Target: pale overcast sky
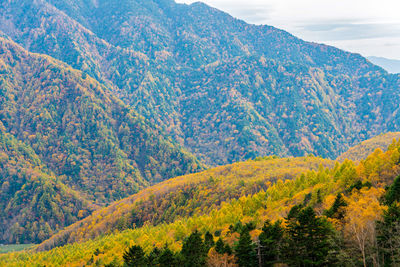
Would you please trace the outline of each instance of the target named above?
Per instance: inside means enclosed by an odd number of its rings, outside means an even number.
[[[227,12],[235,17],[242,19],[249,23],[271,25],[285,30],[305,40],[330,44],[349,51],[360,53],[365,56],[380,56],[395,59],[400,59],[400,0],[203,0],[209,5]],[[192,0],[175,0],[181,3],[187,3],[198,2]]]

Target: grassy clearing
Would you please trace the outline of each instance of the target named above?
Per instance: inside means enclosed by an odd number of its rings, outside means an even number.
[[[14,245],[0,245],[0,254],[2,253],[6,253],[20,251],[24,250],[34,245],[32,244],[16,244]]]

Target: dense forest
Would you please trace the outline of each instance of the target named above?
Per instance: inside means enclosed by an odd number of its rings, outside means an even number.
[[[329,46],[304,41],[282,30],[266,25],[252,25],[199,2],[188,5],[169,0],[0,0],[0,246],[11,244],[21,252],[11,252],[13,248],[0,249],[0,266],[273,266],[398,266],[400,261],[400,74],[390,74],[361,56]]]
[[[344,153],[339,156],[336,160],[342,162],[347,159],[349,159],[357,162],[364,159],[376,149],[379,148],[385,151],[391,143],[393,139],[400,139],[400,132],[389,132],[372,138],[364,141],[349,149]]]
[[[39,264],[96,266],[101,265],[118,266],[124,263],[138,264],[136,260],[143,266],[163,266],[159,258],[166,258],[173,264],[188,266],[203,266],[205,262],[210,266],[258,266],[253,264],[261,258],[256,255],[261,254],[263,266],[269,266],[273,263],[286,263],[292,266],[325,266],[329,264],[335,266],[373,266],[396,263],[399,259],[396,250],[397,244],[397,231],[400,175],[400,141],[394,141],[385,153],[379,148],[358,164],[348,160],[330,167],[321,167],[298,174],[294,179],[280,180],[270,185],[267,189],[245,195],[237,199],[228,200],[205,214],[201,213],[178,217],[172,222],[154,225],[147,223],[140,227],[133,224],[124,230],[114,229],[113,233],[81,242],[77,242],[43,252],[39,246],[28,252],[18,252],[0,256],[0,262],[12,266],[22,266],[32,262]],[[268,165],[271,158],[260,161],[251,161],[246,164],[256,164],[262,162]],[[199,195],[208,193],[200,190]],[[256,184],[257,179],[249,180]],[[105,223],[104,227],[113,226]],[[168,182],[163,186],[168,188]],[[152,197],[147,202],[152,203]],[[84,231],[77,229],[77,233]],[[239,176],[238,181],[244,178]]]
[[[85,74],[46,56],[41,56],[29,53],[11,41],[0,38],[0,119],[4,150],[0,150],[4,163],[0,165],[0,185],[2,197],[0,207],[6,207],[6,214],[2,213],[0,225],[2,232],[0,241],[9,243],[22,242],[39,242],[49,237],[52,232],[90,214],[91,210],[132,194],[154,183],[180,175],[200,170],[204,167],[196,158],[164,136],[161,131],[114,97],[99,83]],[[21,234],[32,232],[40,221],[40,227],[46,226],[46,234]],[[32,214],[25,214],[23,207],[30,205],[36,209]],[[79,199],[66,197],[66,191],[72,191],[79,195]],[[39,205],[28,200],[32,198],[40,201]],[[41,174],[50,176],[42,181]],[[50,182],[58,186],[49,186]],[[43,185],[32,184],[45,182]]]
[[[208,165],[220,165],[267,155],[290,156],[303,156],[311,153],[325,157],[335,158],[355,144],[384,132],[399,130],[399,75],[389,74],[359,55],[346,52],[333,47],[303,41],[288,33],[270,26],[250,25],[202,3],[178,4],[171,0],[112,0],[104,1],[60,0],[20,1],[10,0],[0,3],[0,31],[30,51],[46,54],[67,63],[103,83],[117,96],[151,122],[158,125],[176,141]]]
[[[294,179],[298,174],[311,170],[317,170],[321,167],[334,167],[333,161],[315,157],[295,158],[287,158],[267,157],[245,162],[237,163],[212,169],[196,174],[192,174],[175,178],[147,188],[127,198],[112,204],[108,207],[94,212],[93,214],[61,231],[39,245],[38,249],[47,249],[67,243],[80,242],[117,230],[121,231],[133,226],[138,227],[145,225],[155,225],[172,222],[181,217],[207,214],[220,207],[223,203],[265,190],[272,184],[280,180]]]

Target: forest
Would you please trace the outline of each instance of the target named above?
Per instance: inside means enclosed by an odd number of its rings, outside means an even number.
[[[306,41],[273,26],[250,24],[203,3],[182,4],[172,0],[0,0],[0,266],[270,266],[400,266],[400,251],[400,74],[391,74],[362,56],[328,45]]]
[[[123,0],[93,1],[71,0],[42,0],[38,1],[5,1],[0,7],[0,14],[4,14],[0,29],[8,37],[29,51],[44,54],[61,61],[101,83],[114,95],[150,122],[158,126],[170,137],[207,165],[216,166],[273,154],[280,156],[304,156],[311,153],[327,158],[335,158],[352,146],[382,133],[399,130],[400,124],[398,113],[400,79],[398,74],[390,74],[358,54],[350,53],[328,45],[306,42],[283,30],[267,25],[252,25],[199,2],[189,5],[179,4],[172,0]]]
[[[162,266],[161,255],[178,264],[188,266],[205,263],[211,266],[245,266],[247,262],[260,261],[266,266],[277,263],[285,263],[291,266],[371,266],[388,266],[395,264],[399,259],[396,253],[397,241],[400,177],[400,141],[393,141],[385,153],[379,148],[357,164],[349,160],[326,167],[322,166],[299,174],[293,179],[284,180],[280,179],[265,189],[223,202],[220,206],[206,213],[177,217],[173,222],[153,224],[148,222],[140,226],[132,225],[123,230],[114,229],[111,233],[45,250],[38,246],[24,252],[16,252],[0,256],[0,263],[12,266],[28,266],[31,261],[38,264],[78,266],[84,265],[95,266],[103,265],[118,266],[125,264],[147,264],[151,261]],[[192,259],[193,250],[201,256]],[[76,229],[76,233],[85,233],[86,229]],[[91,228],[96,224],[94,220],[92,225],[82,226]],[[272,246],[274,250],[264,251]]]
[[[130,195],[154,183],[183,174],[196,172],[204,169],[204,164],[200,163],[193,155],[161,133],[159,129],[150,123],[107,91],[105,87],[95,80],[63,63],[44,55],[30,53],[12,41],[0,37],[0,179],[0,206],[4,212],[0,215],[0,242],[11,243],[42,242],[60,229],[90,214],[93,210]]]

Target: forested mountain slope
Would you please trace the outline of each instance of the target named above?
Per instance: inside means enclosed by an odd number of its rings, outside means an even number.
[[[283,181],[293,179],[303,172],[334,166],[333,161],[315,157],[293,158],[282,158],[268,157],[219,167],[199,173],[174,178],[145,189],[138,193],[115,203],[103,209],[97,211],[83,220],[77,222],[39,245],[40,250],[47,249],[67,243],[80,242],[117,230],[121,231],[128,228],[139,227],[146,225],[155,225],[172,222],[179,218],[207,214],[219,208],[222,204],[244,196],[267,190],[270,186],[279,180]]]
[[[347,151],[338,157],[336,160],[342,162],[346,159],[349,159],[353,161],[360,161],[364,159],[376,149],[379,148],[385,152],[389,146],[394,140],[398,140],[400,137],[400,132],[389,132],[372,138],[364,141],[357,145],[351,148]]]
[[[222,12],[200,3],[189,5],[177,4],[171,0],[103,0],[93,1],[71,0],[52,0],[24,1],[8,0],[0,4],[0,30],[25,47],[35,52],[46,53],[83,71],[108,86],[116,95],[146,118],[159,125],[177,141],[209,164],[223,164],[262,155],[304,155],[310,153],[335,158],[349,147],[380,133],[399,130],[400,75],[391,75],[359,55],[346,52],[329,46],[305,42],[283,31],[270,26],[249,25]]]
[[[57,211],[61,217],[69,217],[51,225],[57,229],[75,221],[82,204],[74,204],[74,198],[69,202],[62,194],[71,191],[79,192],[81,198],[100,205],[128,196],[154,183],[180,175],[201,170],[202,166],[192,155],[165,138],[158,128],[150,124],[115,97],[111,95],[107,89],[89,76],[49,57],[30,53],[11,41],[0,38],[0,121],[4,134],[29,151],[28,158],[9,169],[14,160],[2,166],[1,173],[2,178],[0,188],[4,188],[1,206],[11,205],[8,217],[20,216],[23,206],[32,204],[40,213],[31,216],[42,216],[45,212],[40,210],[41,206],[29,201],[29,198],[39,198],[44,194],[50,194],[47,200],[46,208],[67,209],[66,213]],[[25,151],[14,147],[12,150],[0,150],[6,159],[16,153],[16,157],[26,157]],[[25,173],[24,169],[33,169],[40,174],[20,177],[11,173]],[[38,183],[44,182],[47,188],[37,187],[30,183],[42,174],[50,177],[37,179]],[[55,217],[54,210],[50,210],[42,223],[49,222]],[[57,189],[57,184],[65,185],[58,188],[67,192],[61,192],[61,199],[50,192]],[[4,229],[13,227],[13,223],[0,222]],[[44,238],[31,238],[25,235],[26,241],[40,241]],[[19,197],[18,194],[27,194],[28,198]],[[12,198],[17,198],[13,203]]]
[[[249,244],[261,238],[261,234],[269,224],[263,224],[269,220],[276,222],[284,229],[296,221],[298,227],[292,228],[295,234],[301,234],[301,228],[305,220],[293,221],[297,209],[314,210],[310,219],[322,222],[329,229],[328,233],[332,241],[324,243],[327,250],[325,254],[319,256],[307,255],[304,251],[296,250],[300,247],[307,250],[311,248],[301,240],[290,247],[302,255],[309,257],[303,260],[308,260],[323,256],[325,262],[330,262],[335,266],[363,266],[363,261],[367,264],[377,261],[396,259],[398,255],[390,254],[383,245],[387,237],[378,236],[385,228],[390,217],[398,222],[398,213],[390,213],[398,210],[400,198],[400,177],[396,179],[400,171],[400,144],[397,140],[389,146],[387,152],[378,149],[357,165],[348,160],[331,167],[308,171],[286,181],[279,180],[260,192],[252,192],[248,195],[227,202],[203,215],[194,213],[193,216],[178,218],[173,223],[162,223],[155,226],[147,224],[140,227],[99,237],[82,243],[76,243],[42,252],[19,252],[0,256],[0,263],[16,266],[26,265],[30,263],[62,265],[86,265],[93,266],[107,264],[114,266],[121,266],[123,262],[122,255],[130,245],[140,245],[149,256],[157,249],[163,250],[167,246],[173,251],[179,251],[191,233],[197,229],[202,236],[208,231],[216,239],[220,238],[231,247],[238,248],[238,240],[242,238],[240,232],[247,228],[250,233]],[[242,179],[256,185],[258,180],[267,169],[260,168],[250,172],[245,169]],[[215,169],[214,172],[225,170],[220,174],[228,178],[237,176],[238,170],[234,165]],[[223,251],[219,257],[212,249],[208,254],[208,260],[216,260],[222,264],[226,259]],[[283,251],[288,248],[279,246],[279,240],[272,239],[268,246],[274,248],[273,253],[277,253],[277,249]],[[263,161],[242,163],[251,166],[271,166],[270,158]],[[192,180],[192,175],[165,182],[164,189],[170,181],[173,189],[181,178]],[[199,187],[198,196],[209,194],[206,187]],[[239,258],[236,249],[235,254],[230,260],[234,262]],[[282,262],[283,258],[276,260],[276,254],[272,254],[272,261]],[[102,214],[99,214],[100,224],[110,225],[101,221]],[[90,224],[88,228],[96,228],[98,224]],[[181,204],[190,209],[190,202]],[[398,242],[398,239],[388,239],[387,242]],[[157,209],[157,213],[164,213],[164,209]],[[285,166],[278,158],[275,162]],[[247,172],[249,175],[247,179],[243,178]],[[153,203],[150,198],[144,202]],[[247,187],[242,185],[234,190]],[[304,161],[304,159],[297,159],[298,163]],[[307,240],[317,238],[308,236]],[[287,224],[277,219],[284,219]],[[76,231],[78,235],[85,232]],[[315,162],[316,158],[310,158]],[[114,209],[117,214],[122,215]],[[378,249],[381,253],[379,257]]]
[[[17,243],[40,241],[48,238],[57,231],[59,227],[71,224],[83,216],[77,217],[80,210],[82,216],[93,209],[89,202],[83,198],[75,191],[62,184],[42,163],[40,159],[35,153],[32,148],[18,140],[6,131],[2,123],[0,122],[0,206],[0,242]]]

